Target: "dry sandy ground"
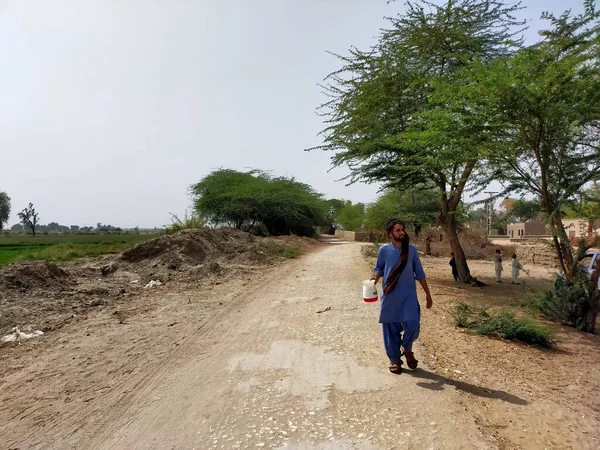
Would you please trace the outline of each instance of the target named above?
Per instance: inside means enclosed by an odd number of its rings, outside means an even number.
[[[423,312],[423,332],[416,352],[422,367],[398,376],[389,373],[377,322],[378,305],[362,303],[360,280],[369,276],[370,265],[360,254],[360,244],[334,244],[294,261],[201,290],[166,286],[130,297],[118,316],[109,308],[88,315],[87,320],[72,323],[33,341],[0,347],[0,449],[232,449],[237,448],[344,449],[394,449],[599,448],[599,385],[600,339],[566,330],[560,332],[558,349],[550,351],[463,333],[455,329],[448,311],[456,300],[516,303],[521,287],[500,284],[481,289],[460,286],[450,282],[446,260],[423,259],[433,286],[435,309]],[[471,268],[482,280],[493,267],[484,261]]]

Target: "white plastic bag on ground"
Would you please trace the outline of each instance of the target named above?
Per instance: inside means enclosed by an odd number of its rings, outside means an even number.
[[[17,341],[22,340],[26,340],[38,337],[44,334],[41,330],[37,330],[31,333],[22,332],[16,327],[11,330],[13,333],[4,336],[0,338],[0,342],[5,343]]]
[[[153,288],[161,285],[163,284],[159,281],[152,280],[143,287],[148,289]]]

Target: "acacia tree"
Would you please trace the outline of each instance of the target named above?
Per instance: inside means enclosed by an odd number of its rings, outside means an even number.
[[[320,195],[307,185],[285,177],[273,178],[261,171],[240,172],[233,170],[217,170],[204,177],[201,181],[190,188],[190,193],[193,199],[197,217],[213,225],[228,225],[249,232],[256,232],[260,226],[270,235],[296,234],[304,236],[311,236],[315,234],[315,228],[326,224],[327,205]]]
[[[577,262],[563,224],[561,211],[588,183],[600,179],[600,16],[594,9],[593,0],[585,0],[585,13],[572,17],[568,10],[558,18],[548,13],[542,16],[551,22],[551,29],[540,33],[542,40],[511,57],[487,67],[481,67],[475,79],[480,99],[490,99],[489,119],[497,133],[498,151],[493,152],[490,162],[494,170],[494,176],[506,186],[505,192],[520,192],[532,194],[540,199],[541,210],[550,220],[556,252],[564,273],[570,278],[577,273]]]
[[[4,192],[0,192],[0,232],[3,228],[3,224],[8,222],[10,215],[11,208],[10,197]]]
[[[541,208],[540,202],[536,200],[519,199],[514,202],[512,206],[508,211],[510,215],[514,217],[517,221],[522,222],[526,222],[535,219],[539,215]]]
[[[39,221],[39,214],[35,210],[32,203],[29,203],[28,207],[22,210],[18,215],[21,220],[21,222],[25,228],[29,228],[32,232],[32,236],[35,236],[35,232],[36,226]]]
[[[324,144],[314,148],[337,152],[332,158],[333,166],[347,166],[350,170],[349,181],[381,182],[385,188],[400,189],[437,187],[440,205],[440,221],[444,225],[455,255],[460,279],[468,283],[472,278],[457,233],[456,213],[468,183],[477,172],[485,146],[484,119],[475,114],[468,120],[454,112],[458,105],[435,99],[432,95],[439,83],[455,83],[454,74],[471,61],[477,59],[486,63],[510,53],[520,42],[514,27],[520,25],[511,15],[520,8],[519,4],[506,4],[500,0],[449,0],[440,6],[424,0],[406,3],[406,13],[391,20],[391,29],[383,31],[376,46],[366,53],[352,47],[349,56],[339,56],[344,66],[326,78],[325,92],[331,97],[319,110],[326,118],[326,127],[322,133]]]

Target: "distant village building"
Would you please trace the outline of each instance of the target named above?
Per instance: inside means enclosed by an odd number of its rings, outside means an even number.
[[[531,221],[529,222],[508,224],[507,228],[507,232],[508,236],[512,239],[523,238],[531,236],[542,236],[547,234],[546,225],[543,223],[535,221]]]
[[[578,218],[576,219],[563,219],[563,224],[566,232],[569,239],[587,238],[589,230],[589,223],[587,219]],[[592,225],[592,234],[597,236],[600,235],[600,220],[596,220]]]

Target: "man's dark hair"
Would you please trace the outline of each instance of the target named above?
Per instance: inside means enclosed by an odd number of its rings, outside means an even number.
[[[496,253],[501,253],[501,250],[500,249],[496,249]]]
[[[404,222],[398,219],[389,219],[386,224],[386,231],[388,238],[396,225],[401,225],[405,231],[405,235],[401,243],[401,255],[400,264],[393,269],[388,276],[387,282],[384,288],[384,293],[387,294],[396,288],[398,281],[408,262],[409,244],[409,239]]]
[[[399,219],[392,218],[387,220],[386,227],[386,233],[389,238],[393,230],[396,225],[401,225],[405,232],[405,236],[402,241],[401,254],[401,261],[406,261],[408,256],[409,250],[409,237],[406,231],[406,227],[403,221]]]
[[[399,219],[396,219],[392,218],[387,220],[386,225],[386,232],[388,236],[393,230],[396,225],[402,225],[406,232],[406,227],[404,223],[404,222]]]

